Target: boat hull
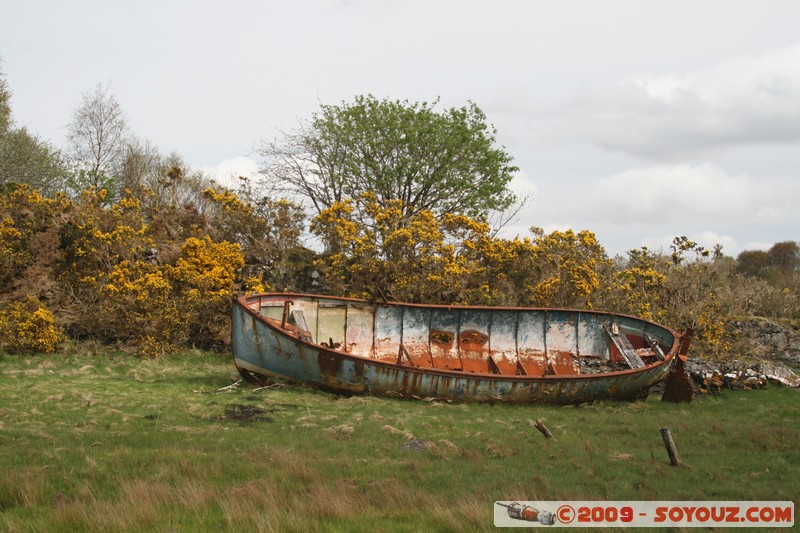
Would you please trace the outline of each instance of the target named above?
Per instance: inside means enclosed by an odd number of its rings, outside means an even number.
[[[403,364],[403,347],[399,350],[396,361],[376,360],[374,347],[372,357],[355,354],[320,344],[286,326],[286,313],[281,321],[264,317],[253,303],[255,297],[243,297],[234,301],[232,319],[232,339],[235,364],[244,377],[261,380],[265,377],[279,378],[339,393],[460,401],[569,404],[576,404],[605,399],[633,399],[640,396],[652,385],[665,379],[673,366],[679,338],[664,327],[663,339],[672,342],[663,360],[642,367],[604,373],[536,376],[463,371],[438,368],[423,368],[412,363]],[[266,295],[274,301],[283,302],[314,298],[308,295]],[[593,312],[590,317],[607,318],[621,316]],[[523,313],[527,310],[503,308],[503,312]],[[345,302],[358,302],[359,306],[372,305],[365,302],[341,299]],[[622,317],[630,323],[639,319]],[[515,331],[515,338],[520,338],[523,332]],[[640,321],[650,327],[663,327]],[[387,304],[401,308],[402,304]]]

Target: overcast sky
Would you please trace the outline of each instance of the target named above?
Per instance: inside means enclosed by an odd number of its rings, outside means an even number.
[[[512,186],[516,192],[534,191],[535,199],[509,234],[526,234],[527,227],[591,229],[611,255],[644,245],[666,250],[674,236],[686,235],[709,247],[719,242],[729,256],[800,236],[800,2],[760,0],[578,1],[353,0],[273,1],[81,1],[0,0],[0,54],[16,123],[63,147],[65,128],[83,93],[105,83],[120,103],[135,133],[222,179],[231,173],[253,174],[259,159],[252,151],[260,139],[270,140],[310,117],[321,103],[336,104],[360,94],[414,101],[441,99],[442,108],[475,102],[498,130],[498,139],[521,169]]]

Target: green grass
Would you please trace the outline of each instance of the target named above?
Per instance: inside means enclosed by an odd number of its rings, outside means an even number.
[[[120,355],[77,355],[38,357],[0,356],[0,531],[492,531],[494,500],[790,500],[800,495],[800,391],[773,387],[763,391],[733,392],[683,405],[663,404],[657,398],[631,403],[604,402],[578,407],[561,407],[455,404],[360,397],[344,398],[299,387],[277,386],[255,391],[247,385],[230,391],[217,391],[239,379],[229,357],[192,351],[159,361],[143,361]],[[685,468],[671,468],[658,430],[669,426]],[[557,438],[548,442],[530,423],[540,417]],[[431,445],[424,450],[409,447],[409,434]]]

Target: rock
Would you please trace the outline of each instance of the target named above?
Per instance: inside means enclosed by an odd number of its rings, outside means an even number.
[[[687,364],[687,370],[694,384],[696,393],[703,394],[716,394],[725,389],[757,389],[766,387],[769,381],[791,387],[800,387],[800,377],[791,369],[781,363],[775,362],[760,363],[735,361],[718,363],[700,360],[690,360]]]
[[[777,365],[761,364],[761,370],[768,380],[786,386],[796,388],[800,387],[800,376],[787,367],[779,364]]]
[[[408,439],[406,443],[399,447],[403,449],[420,450],[425,450],[431,447],[432,445],[431,443],[415,437],[413,437]]]
[[[776,361],[788,366],[800,373],[800,335],[795,329],[764,318],[751,317],[732,321],[729,325],[731,335],[742,343],[749,357],[762,361]]]

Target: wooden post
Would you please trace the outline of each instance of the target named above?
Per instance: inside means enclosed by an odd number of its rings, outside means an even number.
[[[534,426],[538,430],[548,439],[552,439],[553,437],[552,433],[549,430],[539,418],[535,422]]]
[[[673,439],[670,430],[666,427],[662,427],[660,430],[661,435],[667,451],[672,466],[679,466],[681,465]]]

